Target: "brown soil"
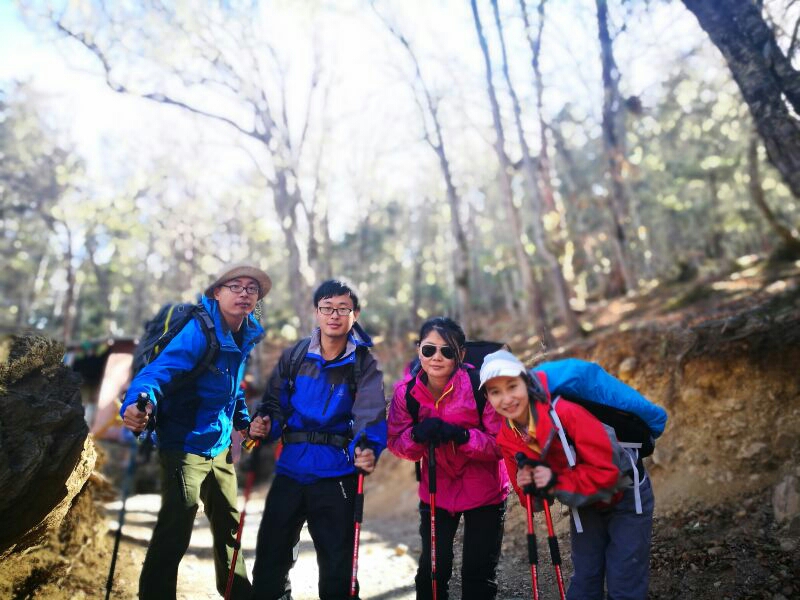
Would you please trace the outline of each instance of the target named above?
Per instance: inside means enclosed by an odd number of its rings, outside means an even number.
[[[649,466],[657,496],[652,556],[651,599],[728,599],[765,598],[776,600],[800,597],[800,554],[797,550],[800,517],[777,525],[772,504],[774,485],[787,475],[800,476],[800,377],[800,264],[792,263],[776,267],[758,264],[730,273],[679,285],[662,286],[640,297],[621,299],[588,309],[581,319],[594,324],[594,334],[582,342],[550,354],[589,357],[667,408],[671,418]],[[103,596],[116,523],[107,528],[95,496],[104,489],[95,478],[83,491],[59,534],[42,547],[6,559],[0,569],[0,596],[12,598],[94,598]],[[419,549],[413,467],[387,455],[366,485],[367,499],[360,574],[363,598],[413,598],[414,562]],[[112,598],[134,598],[138,576],[157,507],[157,496],[131,496]],[[525,514],[517,501],[509,503],[498,599],[530,598],[530,579],[525,542]],[[216,598],[203,517],[199,516],[191,550],[182,564],[179,598]],[[306,540],[294,576],[297,600],[316,597],[313,551]],[[250,499],[243,550],[249,562],[267,485],[261,483]],[[513,333],[513,323],[500,323],[493,329],[484,325],[485,336],[505,339],[529,361],[537,353],[532,341]],[[542,598],[557,598],[542,522],[537,516]],[[554,513],[567,577],[569,573],[568,518],[556,507]],[[107,506],[106,518],[115,521],[119,503]],[[460,596],[457,574],[452,583],[453,598]],[[379,350],[397,355],[398,348],[384,348]]]

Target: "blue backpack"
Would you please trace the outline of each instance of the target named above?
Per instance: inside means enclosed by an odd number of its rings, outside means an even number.
[[[641,444],[639,457],[646,457],[653,453],[656,439],[663,433],[667,420],[667,413],[663,408],[651,402],[636,390],[625,384],[605,371],[595,363],[573,358],[541,363],[534,367],[532,371],[542,371],[547,375],[548,387],[553,398],[560,396],[585,408],[603,423],[613,428],[619,441]]]

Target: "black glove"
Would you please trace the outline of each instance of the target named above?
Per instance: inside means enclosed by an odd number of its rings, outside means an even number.
[[[441,441],[452,441],[459,445],[466,443],[470,438],[469,430],[459,426],[445,422],[443,422],[441,426]]]
[[[424,420],[412,427],[411,434],[412,440],[418,443],[427,443],[431,442],[438,443],[441,439],[441,430],[443,422],[440,418],[432,417]]]
[[[551,475],[550,479],[546,485],[541,488],[536,488],[534,492],[534,496],[538,498],[552,500],[551,489],[556,485],[557,481],[557,476],[555,471],[551,469]]]
[[[545,498],[549,499],[550,495],[550,490],[556,485],[557,479],[556,473],[546,462],[529,458],[523,452],[518,452],[515,456],[519,470],[525,466],[529,466],[534,468],[538,466],[543,466],[549,468],[551,472],[551,477],[547,484],[541,488],[537,488],[532,484],[526,485],[523,490],[526,494],[530,494],[538,498]]]

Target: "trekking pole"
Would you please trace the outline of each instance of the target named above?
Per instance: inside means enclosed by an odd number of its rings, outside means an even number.
[[[548,533],[548,541],[551,557],[555,572],[561,600],[565,600],[565,591],[561,567],[561,560],[557,537],[554,530],[547,490],[548,488],[536,488],[532,485],[525,488],[534,487],[531,493],[541,500],[543,507]],[[528,458],[521,452],[515,455],[519,468],[528,465],[533,467],[540,466],[548,466],[546,463]],[[528,496],[528,502],[530,505],[530,496]],[[526,488],[526,493],[529,493]]]
[[[254,450],[247,467],[242,510],[240,516],[236,538],[233,547],[233,551],[225,593],[224,600],[230,600],[235,573],[236,565],[241,544],[241,540],[246,513],[246,509],[250,494],[255,482],[257,470],[258,450],[261,448],[259,440],[246,439],[241,443],[242,448],[248,452]]]
[[[118,518],[118,527],[116,532],[110,567],[106,585],[106,594],[105,599],[109,600],[113,585],[113,579],[116,563],[126,511],[126,504],[137,465],[138,449],[137,440],[142,431],[134,433],[135,437],[130,446],[130,456],[122,491],[122,503]],[[147,393],[141,392],[136,401],[136,407],[141,412],[145,412],[148,401]]]
[[[357,484],[357,491],[355,499],[354,520],[354,540],[350,589],[350,598],[356,598],[358,593],[357,586],[358,557],[359,551],[361,525],[363,518],[364,496],[363,488],[365,472],[359,468]],[[366,433],[362,432],[357,446],[363,451],[366,447]]]
[[[432,441],[429,445],[428,470],[429,480],[430,511],[431,552],[431,571],[432,599],[437,600],[436,561],[436,519],[435,515],[436,477],[436,462],[435,455],[436,443]]]
[[[526,486],[525,493],[527,520],[527,537],[528,557],[530,566],[532,586],[532,594],[533,600],[539,600],[538,577],[537,571],[538,565],[538,554],[536,542],[536,536],[534,530],[532,500],[533,490]],[[518,468],[522,468],[525,464],[526,458],[524,454],[520,452],[515,457],[518,464]]]
[[[547,497],[543,497],[542,500],[548,533],[548,541],[552,562],[554,567],[561,600],[565,600],[565,591],[561,568],[561,560],[557,537],[554,532],[553,523],[550,510],[549,502]]]

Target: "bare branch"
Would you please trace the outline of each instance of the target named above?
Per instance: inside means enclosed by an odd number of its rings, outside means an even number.
[[[65,35],[77,41],[92,53],[100,62],[103,68],[107,86],[115,92],[143,98],[151,101],[183,108],[189,112],[210,118],[226,124],[243,134],[262,142],[268,141],[254,129],[247,129],[228,117],[201,109],[165,94],[156,92],[146,93],[140,93],[132,91],[122,84],[116,83],[112,80],[112,66],[102,49],[84,35],[71,30],[59,20],[54,22],[55,27]]]
[[[404,48],[409,56],[414,67],[416,80],[418,82],[424,96],[427,107],[434,122],[434,127],[436,135],[435,143],[431,142],[430,135],[420,100],[415,97],[415,100],[423,113],[423,126],[425,130],[426,141],[435,149],[442,147],[442,138],[438,120],[438,109],[423,78],[420,65],[416,55],[411,46],[407,38],[382,15],[379,12],[373,3],[370,4],[374,12],[393,36],[397,39]]]
[[[257,171],[263,178],[266,184],[270,186],[274,185],[274,179],[270,177],[268,173],[264,170],[260,162],[248,147],[244,144],[239,144],[238,148],[242,150],[250,159]]]
[[[787,50],[787,58],[790,63],[793,61],[793,56],[795,51],[797,47],[798,38],[798,34],[800,31],[800,17],[795,23],[790,43]]]
[[[273,59],[275,64],[279,80],[279,84],[281,101],[281,120],[283,125],[282,136],[286,147],[289,151],[289,155],[293,154],[292,149],[292,144],[288,117],[286,92],[288,87],[287,83],[286,70],[282,64],[275,48],[270,44],[266,44],[268,52]]]
[[[298,161],[302,153],[308,130],[311,118],[310,118],[315,92],[319,83],[321,69],[318,48],[315,48],[314,57],[314,68],[312,73],[302,131],[297,148],[296,158]],[[325,97],[327,103],[328,90],[326,90]]]

